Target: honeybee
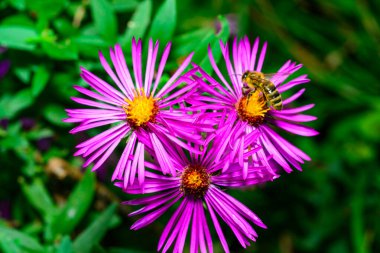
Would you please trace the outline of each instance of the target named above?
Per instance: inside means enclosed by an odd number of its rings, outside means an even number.
[[[263,74],[262,72],[252,71],[246,71],[242,76],[242,82],[246,84],[249,87],[243,87],[243,93],[246,94],[248,93],[248,96],[257,89],[261,91],[267,102],[276,110],[282,110],[282,100],[281,96],[273,82],[268,79],[268,75]]]

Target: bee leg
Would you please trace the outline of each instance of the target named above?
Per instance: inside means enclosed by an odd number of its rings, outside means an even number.
[[[249,87],[242,87],[242,92],[243,96],[249,95],[249,94],[251,90]]]

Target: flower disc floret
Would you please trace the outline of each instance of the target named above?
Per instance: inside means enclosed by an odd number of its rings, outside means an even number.
[[[157,100],[150,96],[147,97],[143,90],[141,93],[134,96],[133,100],[125,99],[126,104],[122,106],[127,116],[127,120],[132,128],[142,127],[146,126],[148,122],[154,123],[156,116],[158,112],[158,107],[156,103]]]
[[[265,99],[259,90],[255,90],[257,91],[252,92],[247,95],[242,97],[236,104],[236,109],[241,120],[248,122],[251,125],[255,127],[261,125],[264,121],[266,114],[269,110],[267,103]]]
[[[180,189],[184,194],[186,196],[192,196],[195,198],[202,198],[206,193],[209,187],[210,183],[210,176],[207,172],[205,168],[199,165],[188,165],[184,170],[181,176],[181,184]]]

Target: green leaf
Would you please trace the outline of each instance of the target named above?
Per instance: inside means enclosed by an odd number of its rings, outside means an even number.
[[[18,10],[23,11],[21,10],[25,10],[26,4],[25,5],[25,0],[8,0],[8,1],[12,6]]]
[[[3,46],[14,49],[25,50],[32,50],[35,48],[35,44],[30,43],[31,40],[36,38],[38,35],[36,31],[32,28],[28,27],[16,26],[0,26],[0,45]]]
[[[6,131],[2,135],[0,139],[0,150],[9,150],[7,149],[18,150],[27,149],[29,145],[28,141],[27,141],[21,133],[21,125],[20,121],[15,123],[11,123],[8,127]],[[22,153],[25,155],[25,152]]]
[[[54,27],[58,33],[64,37],[70,37],[78,32],[78,31],[69,20],[62,18],[55,18],[53,22]]]
[[[112,1],[112,5],[113,9],[117,12],[120,12],[132,10],[136,8],[136,6],[140,3],[136,0],[114,0]]]
[[[105,250],[100,244],[97,244],[92,247],[92,251],[90,252],[95,253],[107,253],[109,252]]]
[[[73,42],[79,45],[83,45],[85,47],[91,46],[98,47],[107,47],[108,45],[108,43],[106,42],[100,37],[96,35],[89,35],[83,34],[73,39]]]
[[[25,225],[20,229],[18,229],[20,232],[25,233],[29,235],[36,236],[42,232],[44,227],[44,224],[40,221],[37,219],[32,222]]]
[[[221,23],[221,29],[217,35],[213,37],[210,43],[211,50],[216,63],[220,60],[222,53],[220,47],[219,41],[221,40],[226,42],[230,34],[230,31],[228,21],[224,16],[219,16],[218,18]],[[204,57],[199,63],[201,64],[199,64],[206,72],[210,72],[212,69],[212,67],[207,53]]]
[[[70,234],[83,217],[88,209],[93,199],[95,190],[95,174],[88,170],[87,170],[84,176],[75,188],[69,197],[67,202],[64,206],[53,219],[51,225],[47,229],[46,233],[46,237],[49,241],[53,239],[58,235]]]
[[[125,48],[129,49],[131,48],[132,38],[134,37],[138,39],[139,38],[143,38],[144,35],[149,24],[152,10],[152,4],[151,0],[145,0],[139,4],[130,20],[127,24],[127,26],[125,34],[121,40],[121,44]]]
[[[207,54],[207,46],[212,40],[215,36],[214,29],[210,28],[203,28],[198,30],[187,33],[176,37],[173,41],[177,45],[173,50],[173,54],[175,58],[180,58],[186,56],[191,52],[195,52],[193,59],[194,62],[200,62]]]
[[[69,126],[67,123],[61,121],[68,116],[67,115],[65,111],[63,106],[56,104],[50,104],[46,106],[45,105],[43,112],[44,117],[50,122],[55,125],[60,126],[66,127]]]
[[[116,40],[117,32],[117,20],[115,15],[111,4],[106,0],[91,0],[90,3],[91,10],[92,16],[95,22],[95,26],[99,34],[105,39],[111,42],[115,41]]]
[[[35,238],[11,228],[5,227],[1,225],[0,226],[0,245],[2,249],[6,252],[13,252],[11,253],[20,252],[30,252],[32,253],[45,252],[44,249]]]
[[[154,40],[159,40],[164,45],[171,40],[173,34],[175,29],[176,23],[176,0],[166,0],[160,7],[157,12],[152,22],[148,37]]]
[[[1,20],[1,26],[9,26],[24,27],[28,28],[28,27],[33,29],[35,25],[34,23],[28,16],[21,14],[21,12],[18,14],[16,14],[11,16],[3,17],[5,18]]]
[[[84,34],[77,37],[73,38],[73,43],[77,46],[79,53],[93,58],[98,58],[97,50],[101,50],[106,49],[109,45],[103,38],[97,35],[88,35]]]
[[[54,134],[53,130],[49,128],[45,128],[39,129],[41,128],[38,128],[34,129],[25,133],[25,136],[30,140],[37,140],[43,138],[52,137]]]
[[[32,82],[32,95],[35,96],[39,95],[46,85],[48,81],[50,74],[46,67],[43,65],[39,65],[34,75]]]
[[[21,188],[24,194],[32,206],[33,206],[38,210],[45,221],[49,221],[52,217],[56,211],[56,208],[46,188],[41,179],[37,178],[30,183],[30,184],[26,183],[24,179],[20,179]]]
[[[0,249],[4,249],[2,250],[6,253],[22,253],[22,251],[21,247],[14,242],[14,241],[9,238],[1,238],[0,241]]]
[[[53,41],[43,41],[42,44],[42,49],[45,51],[48,56],[56,60],[74,60],[78,59],[78,56],[77,49],[73,43],[69,40],[65,40],[67,41],[61,43],[57,43]]]
[[[30,89],[23,89],[14,95],[6,94],[0,98],[0,108],[2,108],[0,111],[0,118],[11,118],[15,116],[19,111],[29,106],[33,103],[34,99],[34,97],[33,97]]]
[[[64,236],[56,251],[56,253],[74,253],[74,250],[73,245],[69,236],[65,235],[67,236]]]
[[[40,18],[48,19],[53,17],[60,13],[67,3],[67,0],[26,0],[26,7]]]
[[[114,214],[116,208],[116,204],[113,204],[105,210],[91,225],[78,236],[74,242],[74,248],[76,252],[86,253],[91,252],[93,246],[100,242],[101,238],[102,239],[109,227],[109,222]]]
[[[360,120],[359,117],[356,121],[358,126],[358,129],[363,137],[370,141],[379,141],[380,139],[380,110],[379,110],[368,113],[362,113],[360,116]]]
[[[31,73],[32,72],[30,68],[22,67],[15,67],[14,70],[15,75],[20,79],[23,83],[28,84],[30,79]]]

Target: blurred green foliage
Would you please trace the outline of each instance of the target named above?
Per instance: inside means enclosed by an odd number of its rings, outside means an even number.
[[[261,217],[268,227],[267,231],[259,230],[259,239],[246,251],[283,253],[300,252],[350,252],[359,253],[380,252],[380,186],[379,153],[380,131],[380,77],[379,73],[380,39],[380,2],[373,0],[344,1],[303,0],[283,1],[258,0],[254,1],[142,0],[1,0],[0,5],[0,45],[9,48],[0,57],[11,61],[11,69],[1,81],[0,110],[1,127],[0,132],[1,186],[0,203],[10,203],[10,215],[0,222],[0,248],[5,252],[152,252],[155,248],[167,216],[142,231],[128,231],[133,220],[126,215],[130,210],[118,203],[129,198],[108,184],[97,181],[92,173],[79,174],[82,161],[71,156],[75,146],[82,137],[68,135],[71,126],[60,121],[65,117],[64,108],[77,106],[68,98],[77,95],[72,84],[85,85],[79,75],[79,67],[83,66],[107,79],[98,60],[98,50],[105,52],[115,43],[120,43],[126,54],[127,61],[131,61],[131,37],[142,37],[146,46],[149,37],[160,39],[161,47],[168,41],[174,42],[167,69],[174,69],[185,55],[195,50],[194,61],[210,70],[206,54],[208,43],[219,60],[218,41],[247,34],[252,40],[256,35],[269,42],[269,49],[264,67],[265,72],[273,71],[289,58],[305,64],[301,72],[309,74],[311,81],[301,103],[316,103],[312,113],[320,118],[311,125],[321,132],[316,138],[287,137],[309,154],[313,160],[303,166],[304,171],[282,176],[279,180],[250,190],[230,192]],[[232,252],[244,252],[231,232],[227,233]],[[109,172],[115,165],[115,156],[106,164]],[[214,233],[216,252],[222,251]]]

